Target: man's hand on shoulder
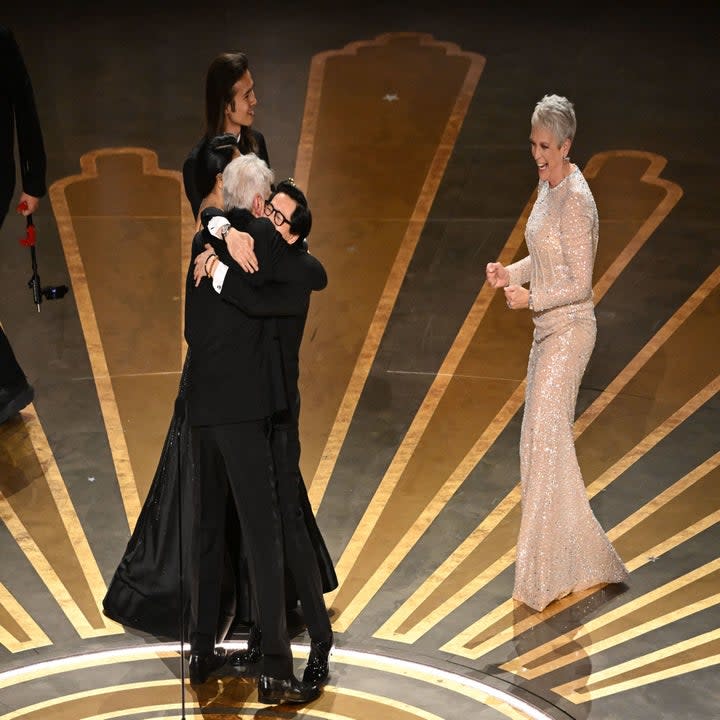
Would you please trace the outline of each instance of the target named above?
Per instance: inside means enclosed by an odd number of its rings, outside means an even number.
[[[254,239],[249,233],[240,231],[232,227],[225,233],[225,240],[229,252],[231,256],[245,272],[253,273],[259,270],[259,266],[257,258],[254,252]]]

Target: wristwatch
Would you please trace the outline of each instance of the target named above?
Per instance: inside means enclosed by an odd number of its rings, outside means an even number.
[[[222,239],[225,240],[228,233],[231,228],[231,226],[229,223],[225,225],[220,229],[220,234]]]

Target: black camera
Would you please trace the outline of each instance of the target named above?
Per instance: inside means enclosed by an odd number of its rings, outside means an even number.
[[[70,289],[66,285],[50,286],[40,287],[40,279],[35,266],[33,275],[28,282],[28,287],[32,290],[33,296],[33,300],[39,312],[40,306],[44,298],[48,300],[62,299]],[[34,247],[30,249],[34,250]]]
[[[60,285],[58,286],[47,286],[41,289],[41,292],[45,299],[50,300],[60,299],[64,297],[67,293],[69,289],[67,285]]]

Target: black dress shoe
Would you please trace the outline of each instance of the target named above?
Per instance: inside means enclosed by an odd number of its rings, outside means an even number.
[[[26,382],[23,386],[0,387],[0,425],[18,413],[29,404],[31,403],[34,397],[34,388]]]
[[[311,649],[307,664],[303,676],[303,681],[310,684],[319,685],[327,681],[329,674],[328,658],[333,645],[333,637],[332,633],[330,637],[327,641],[317,642],[311,642]]]
[[[261,645],[261,630],[255,624],[250,627],[247,649],[235,651],[229,657],[229,663],[235,667],[256,664],[262,660],[263,656]]]
[[[203,684],[208,678],[211,673],[225,664],[226,660],[226,651],[222,648],[217,648],[213,653],[207,654],[202,654],[192,653],[190,657],[189,666],[189,676],[191,684]]]
[[[294,703],[306,703],[318,698],[321,692],[319,687],[299,680],[292,675],[286,679],[274,678],[261,673],[258,683],[258,699],[260,703],[269,704]]]

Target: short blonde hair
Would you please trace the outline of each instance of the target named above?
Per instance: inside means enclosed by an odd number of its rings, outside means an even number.
[[[241,155],[230,162],[223,172],[223,199],[226,211],[232,208],[242,208],[250,210],[255,196],[260,194],[263,199],[268,199],[274,178],[274,173],[263,160],[253,153]]]
[[[576,132],[576,119],[573,104],[565,97],[553,94],[544,96],[536,105],[531,118],[531,128],[542,127],[552,132],[559,146],[566,140],[573,140]]]

